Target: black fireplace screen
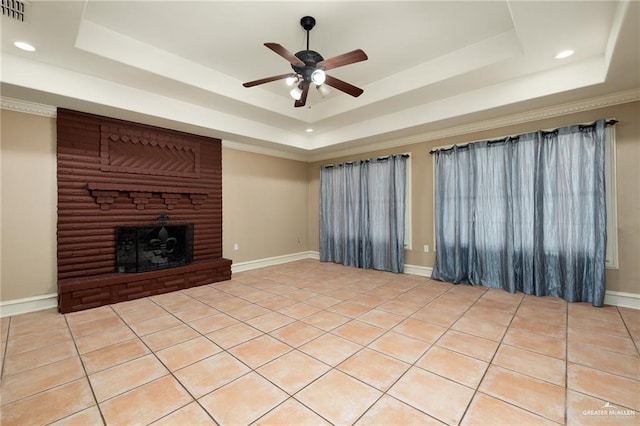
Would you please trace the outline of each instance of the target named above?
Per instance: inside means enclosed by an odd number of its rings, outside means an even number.
[[[186,265],[192,261],[193,251],[193,224],[183,224],[180,225],[116,227],[116,242],[117,246],[116,267],[116,272],[142,272],[176,267]]]

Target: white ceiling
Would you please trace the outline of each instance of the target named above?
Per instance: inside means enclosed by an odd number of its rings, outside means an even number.
[[[516,113],[640,88],[640,3],[623,1],[307,1],[88,1],[32,1],[27,4],[25,23],[2,16],[2,96],[117,117],[221,138],[227,141],[302,155],[326,154],[355,147]],[[369,60],[332,70],[328,73],[365,90],[357,99],[334,89],[325,100],[311,89],[305,108],[295,108],[283,80],[245,89],[241,83],[291,71],[289,63],[262,45],[274,41],[294,53],[305,48],[306,36],[298,21],[307,14],[318,20],[310,35],[310,48],[328,58],[359,48],[367,53]],[[12,44],[19,39],[35,45],[36,52],[22,52]],[[577,53],[563,61],[554,58],[556,52],[571,48]]]

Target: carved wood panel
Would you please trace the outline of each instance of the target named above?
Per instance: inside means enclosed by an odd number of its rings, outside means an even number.
[[[101,170],[105,171],[155,175],[198,178],[200,173],[200,145],[175,136],[169,135],[143,128],[137,128],[132,125],[123,126],[109,125],[101,125],[101,145],[100,150]]]

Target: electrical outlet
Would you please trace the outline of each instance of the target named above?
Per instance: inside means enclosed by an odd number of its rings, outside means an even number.
[[[239,245],[236,243],[234,243],[233,248],[234,251],[238,251],[239,249]]]
[[[423,249],[424,253],[428,253],[429,251],[429,245],[424,245]]]

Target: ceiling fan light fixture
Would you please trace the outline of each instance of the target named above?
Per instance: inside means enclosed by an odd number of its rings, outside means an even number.
[[[300,87],[296,86],[289,92],[292,98],[297,101],[300,100],[302,95],[303,91]]]
[[[298,81],[299,80],[297,75],[293,74],[292,74],[286,78],[285,82],[287,86],[294,86]]]
[[[322,98],[324,98],[329,95],[331,91],[328,86],[323,84],[324,85],[317,85],[316,88]]]
[[[326,76],[325,72],[321,69],[316,69],[311,75],[311,79],[313,83],[317,85],[321,85],[325,82],[326,78]]]

